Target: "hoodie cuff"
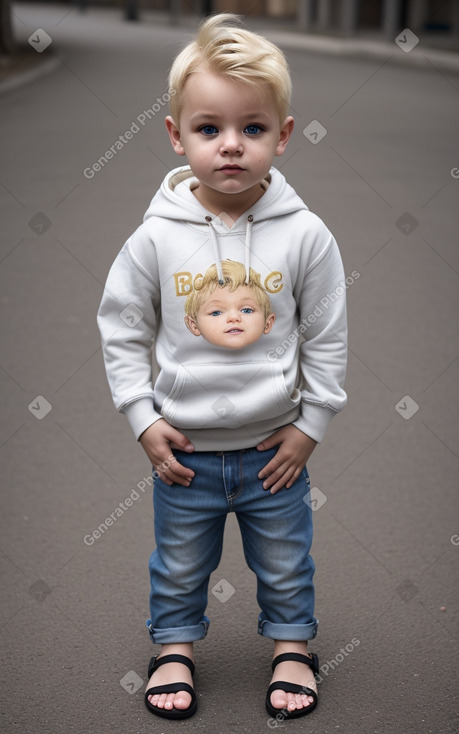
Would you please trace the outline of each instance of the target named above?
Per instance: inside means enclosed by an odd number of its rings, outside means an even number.
[[[146,429],[162,417],[160,414],[155,411],[152,398],[141,398],[125,406],[121,411],[127,418],[137,440]]]
[[[300,430],[318,443],[322,442],[329,424],[334,416],[336,415],[336,411],[326,406],[319,406],[305,402],[302,407],[302,414],[293,424]]]

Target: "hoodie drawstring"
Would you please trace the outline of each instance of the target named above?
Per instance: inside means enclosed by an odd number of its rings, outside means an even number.
[[[253,215],[249,215],[247,219],[246,231],[244,251],[245,256],[244,259],[244,263],[246,274],[245,282],[247,286],[249,282],[250,262],[250,251],[251,235],[253,219]]]
[[[218,239],[217,234],[213,225],[213,221],[210,216],[206,216],[205,219],[209,226],[210,234],[216,265],[219,284],[223,286],[224,282],[221,260],[218,244]],[[250,264],[250,253],[251,235],[253,219],[254,219],[253,215],[249,215],[247,218],[246,232],[244,246],[244,264],[246,276],[245,277],[245,283],[247,286],[249,282]]]
[[[213,248],[217,271],[219,285],[224,286],[224,280],[218,244],[217,234],[213,226],[212,219],[210,216],[206,216],[205,219],[209,226],[210,234]]]

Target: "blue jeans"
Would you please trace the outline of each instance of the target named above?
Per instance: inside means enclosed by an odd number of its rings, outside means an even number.
[[[210,622],[204,614],[207,604],[209,575],[218,567],[222,551],[224,526],[228,512],[235,512],[240,528],[245,558],[249,567],[257,575],[257,598],[261,611],[258,620],[258,633],[272,639],[303,641],[316,637],[318,622],[314,616],[314,596],[313,577],[315,566],[310,554],[312,539],[312,514],[310,506],[303,499],[310,489],[306,466],[290,490],[282,489],[274,494],[264,489],[257,474],[276,453],[277,448],[261,452],[253,448],[223,452],[193,452],[173,451],[179,462],[195,471],[195,475],[188,488],[177,484],[170,486],[155,478],[153,493],[156,547],[150,558],[149,566],[151,582],[150,606],[151,618],[146,622],[152,641],[159,644],[192,642],[205,637]]]

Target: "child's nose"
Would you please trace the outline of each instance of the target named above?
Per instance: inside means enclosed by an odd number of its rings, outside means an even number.
[[[231,321],[239,321],[241,317],[240,312],[237,310],[233,310],[228,313],[228,320]]]
[[[234,132],[228,131],[224,136],[222,140],[221,149],[221,155],[234,154],[240,154],[242,151],[242,142],[239,136]]]

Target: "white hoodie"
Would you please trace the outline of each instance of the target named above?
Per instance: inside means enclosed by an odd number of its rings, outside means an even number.
[[[273,168],[264,183],[266,193],[230,227],[219,216],[211,215],[198,201],[191,190],[198,184],[188,165],[169,172],[146,212],[143,223],[126,242],[110,270],[98,315],[107,375],[116,408],[127,416],[136,437],[161,417],[186,434],[198,451],[231,450],[255,446],[282,426],[291,423],[320,443],[332,417],[344,407],[347,398],[343,388],[346,364],[346,342],[345,275],[336,241],[321,220],[311,213],[279,171]],[[184,321],[184,303],[194,281],[216,262],[218,270],[225,259],[238,261],[259,273],[276,318],[273,328],[254,343],[237,350],[212,344],[188,331]],[[153,348],[160,372],[153,386]]]

